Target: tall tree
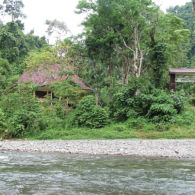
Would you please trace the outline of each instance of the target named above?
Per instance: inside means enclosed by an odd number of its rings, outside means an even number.
[[[83,23],[85,30],[84,36],[87,53],[91,61],[91,67],[94,73],[93,80],[102,85],[104,85],[100,80],[100,82],[94,79],[97,74],[100,79],[100,71],[104,75],[108,76],[107,72],[109,71],[111,76],[115,71],[115,77],[119,81],[121,78],[123,84],[128,84],[128,76],[138,77],[152,69],[151,78],[155,74],[156,78],[154,80],[157,85],[162,82],[162,73],[166,72],[169,65],[174,66],[182,66],[186,58],[186,51],[183,46],[188,42],[189,30],[183,29],[184,22],[179,18],[171,14],[165,14],[158,9],[156,5],[149,0],[99,0],[95,1],[85,0],[81,0],[77,7],[79,9],[78,13],[87,13],[88,15],[86,19]]]
[[[3,26],[3,27],[0,32],[0,53],[1,57],[6,59],[11,63],[18,61],[20,57],[26,55],[28,50],[25,43],[25,39],[24,34],[21,29],[19,25],[15,22],[10,22]]]
[[[189,2],[182,6],[177,6],[170,8],[167,10],[168,12],[173,14],[181,18],[185,21],[184,28],[189,29],[191,34],[190,37],[190,44],[188,54],[188,56],[190,63],[191,66],[194,66],[195,62],[195,15],[193,13],[193,9],[192,4],[193,3]]]
[[[152,14],[153,9],[152,2],[147,0],[135,1],[136,0],[131,1],[127,0],[123,1],[111,0],[102,1],[104,0],[98,0],[96,4],[94,2],[81,0],[78,6],[81,12],[88,12],[89,14],[88,19],[83,23],[85,27],[87,35],[86,38],[86,45],[91,47],[88,47],[89,51],[97,55],[99,52],[99,56],[111,56],[108,59],[112,59],[113,50],[121,58],[122,62],[122,70],[123,84],[128,83],[128,75],[131,74],[137,77],[139,77],[141,73],[142,65],[143,67],[144,56],[147,52],[146,44],[147,40],[146,37],[147,31],[150,25],[149,18],[149,14]],[[112,65],[111,60],[108,61],[109,65],[110,75],[112,74]],[[103,51],[101,55],[101,51]]]
[[[7,60],[11,65],[12,69],[12,73],[13,72],[21,74],[24,70],[24,66],[23,62],[25,58],[31,50],[39,50],[44,47],[48,46],[46,42],[44,37],[40,38],[31,34],[27,34],[26,36],[23,32],[23,24],[19,21],[15,21],[17,22],[9,22],[1,27],[0,32],[0,57]]]
[[[186,46],[189,42],[190,31],[186,29],[183,29],[184,21],[181,19],[171,14],[166,14],[159,12],[157,16],[156,21],[157,25],[152,28],[149,35],[151,40],[150,44],[149,61],[147,62],[148,66],[148,70],[152,70],[152,75],[151,79],[157,87],[165,87],[167,79],[168,74],[167,73],[169,67],[182,67],[188,62],[186,54],[188,50],[187,51]]]
[[[56,40],[57,41],[55,42],[60,41],[65,38],[65,37],[69,31],[69,30],[66,24],[64,23],[66,22],[63,22],[59,21],[55,19],[51,21],[50,20],[46,20],[47,30],[48,35],[51,36],[53,35]]]
[[[152,27],[152,15],[155,10],[155,8],[150,0],[142,0],[138,1],[134,0],[130,1],[128,0],[122,1],[116,1],[115,5],[116,9],[116,12],[120,13],[120,16],[121,20],[118,26],[122,26],[123,27],[119,30],[117,26],[115,29],[120,35],[126,49],[128,49],[132,54],[132,58],[130,63],[129,61],[131,71],[134,76],[139,77],[140,77],[143,66],[144,58],[147,54],[149,49],[148,46],[148,34],[150,30]]]
[[[192,0],[192,2],[194,13],[195,15],[195,0]]]
[[[4,5],[5,3],[5,11],[4,9],[5,13],[6,13],[11,16],[11,18],[12,22],[19,18],[21,18],[25,17],[25,16],[22,11],[22,9],[24,6],[23,2],[21,1],[23,0],[4,0],[3,3]]]

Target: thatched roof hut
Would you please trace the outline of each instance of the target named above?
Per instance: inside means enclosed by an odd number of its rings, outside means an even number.
[[[73,79],[74,82],[79,85],[82,90],[92,90],[91,88],[86,86],[84,82],[79,78],[79,76],[72,71],[71,72],[70,68],[65,67],[58,64],[54,64],[56,65],[51,65],[41,66],[36,68],[32,68],[28,70],[20,76],[19,81],[20,84],[27,84],[34,85],[38,85],[41,87],[40,88],[36,90],[36,95],[38,91],[39,92],[43,93],[40,96],[44,96],[45,95],[44,93],[53,92],[49,89],[48,89],[47,85],[65,80],[69,79],[69,78]]]
[[[66,80],[69,78],[72,78],[76,84],[77,84],[84,90],[91,90],[91,88],[86,86],[84,82],[80,79],[78,75],[73,73],[69,70],[68,71],[62,66],[58,64],[54,64],[56,65],[48,65],[43,67],[39,67],[35,69],[31,69],[22,74],[20,78],[19,79],[19,83],[24,83],[22,84],[29,83],[35,85],[45,86],[48,84],[50,84],[61,81]],[[66,73],[67,71],[67,75]]]

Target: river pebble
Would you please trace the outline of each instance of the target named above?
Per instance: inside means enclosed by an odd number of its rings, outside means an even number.
[[[191,139],[187,139],[183,140],[73,140],[65,141],[61,140],[55,141],[20,141],[0,140],[0,152],[7,151],[11,151],[34,152],[58,152],[74,154],[83,154],[102,155],[100,154],[107,155],[116,155],[131,156],[154,157],[163,157],[186,158],[195,158],[195,140]]]

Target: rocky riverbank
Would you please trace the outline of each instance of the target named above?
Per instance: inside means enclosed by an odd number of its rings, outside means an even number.
[[[121,155],[126,156],[159,157],[182,158],[195,158],[195,140],[191,139],[187,140],[188,139],[184,140],[79,140],[61,141],[63,140],[55,141],[7,141],[9,140],[4,141],[0,141],[0,152],[10,151],[33,152],[58,152],[74,154],[84,154],[101,155],[99,154],[108,155]]]

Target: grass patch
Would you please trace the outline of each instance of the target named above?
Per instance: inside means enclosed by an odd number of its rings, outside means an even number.
[[[54,129],[54,128],[43,131],[37,132],[33,134],[24,137],[31,140],[60,140],[93,139],[151,139],[186,139],[191,138],[191,139],[195,138],[195,110],[187,109],[182,113],[175,118],[175,122],[171,124],[165,123],[154,124],[150,122],[143,118],[130,119],[123,123],[112,124],[100,129],[80,128],[62,128]]]
[[[82,139],[122,139],[133,138],[137,138],[135,134],[134,133],[135,130],[131,130],[127,128],[125,124],[112,124],[114,125],[107,126],[103,128],[99,129],[80,128],[66,129],[51,129],[41,132],[40,132],[36,135],[32,135],[28,138],[32,139],[43,140],[54,139],[58,140],[59,139],[65,140]]]

